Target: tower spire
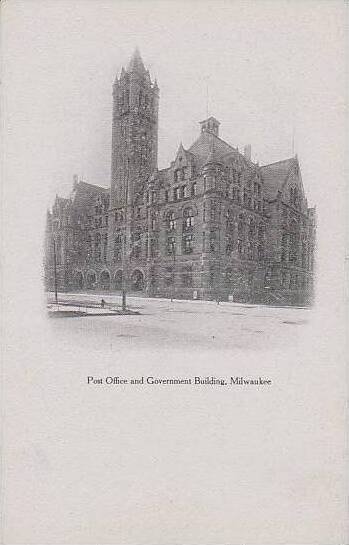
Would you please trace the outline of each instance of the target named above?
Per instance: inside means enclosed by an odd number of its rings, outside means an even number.
[[[128,183],[128,201],[133,202],[134,195],[138,194],[146,181],[157,166],[158,116],[159,88],[152,83],[148,72],[145,68],[138,49],[134,51],[126,71],[122,71],[118,83],[113,85],[113,115],[112,138],[111,201],[113,206],[122,205],[125,200],[125,187]]]
[[[128,65],[127,70],[129,72],[133,72],[146,73],[146,70],[142,59],[138,47],[136,47],[134,52]]]

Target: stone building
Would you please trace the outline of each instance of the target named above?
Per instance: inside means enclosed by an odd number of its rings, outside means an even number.
[[[157,169],[159,87],[151,79],[137,49],[126,70],[122,69],[113,86],[111,190],[74,179],[72,195],[66,199],[57,197],[47,216],[45,267],[46,288],[52,290],[54,283],[54,249],[55,245],[57,285],[60,291],[92,290],[118,292],[124,285],[128,292],[142,292],[150,296],[211,299],[226,299],[230,296],[237,301],[277,304],[310,304],[313,294],[314,254],[316,221],[315,208],[308,208],[297,156],[264,166],[252,163],[250,146],[246,146],[243,154],[220,138],[218,120],[213,117],[200,121],[198,139],[186,150],[181,143],[169,168]]]

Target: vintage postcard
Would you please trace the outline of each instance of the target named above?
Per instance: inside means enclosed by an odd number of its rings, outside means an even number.
[[[348,543],[346,407],[346,269],[348,120],[347,115],[347,3],[339,1],[89,0],[3,0],[1,7],[2,65],[2,395],[2,543],[9,545],[341,545]]]

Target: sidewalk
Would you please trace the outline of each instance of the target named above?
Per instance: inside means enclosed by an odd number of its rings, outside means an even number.
[[[47,304],[47,309],[50,317],[67,317],[90,316],[104,316],[127,315],[139,315],[140,312],[127,309],[125,311],[108,306],[104,307],[86,303],[68,303],[60,302],[59,304],[51,303]]]

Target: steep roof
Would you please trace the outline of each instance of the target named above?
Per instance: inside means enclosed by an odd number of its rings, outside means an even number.
[[[71,200],[74,204],[74,206],[84,206],[88,203],[90,198],[93,197],[104,196],[104,200],[109,194],[109,189],[82,181],[80,181],[75,184],[71,197]]]
[[[264,182],[264,188],[266,192],[270,198],[275,197],[278,191],[282,189],[284,184],[287,179],[290,172],[297,163],[297,159],[294,157],[259,167],[261,168],[261,175]]]
[[[135,71],[140,73],[144,73],[146,72],[143,61],[141,57],[139,49],[138,50],[138,46],[135,50],[127,67],[127,71],[130,72]]]
[[[195,158],[198,166],[201,166],[206,163],[208,158],[218,161],[222,158],[229,153],[237,153],[237,150],[215,135],[207,132],[202,132],[199,137],[192,145],[188,150]]]
[[[102,186],[100,186],[93,184],[88,183],[83,181],[79,181],[76,186],[76,188],[78,188],[82,190],[83,191],[87,191],[91,193],[108,193],[109,189]]]

